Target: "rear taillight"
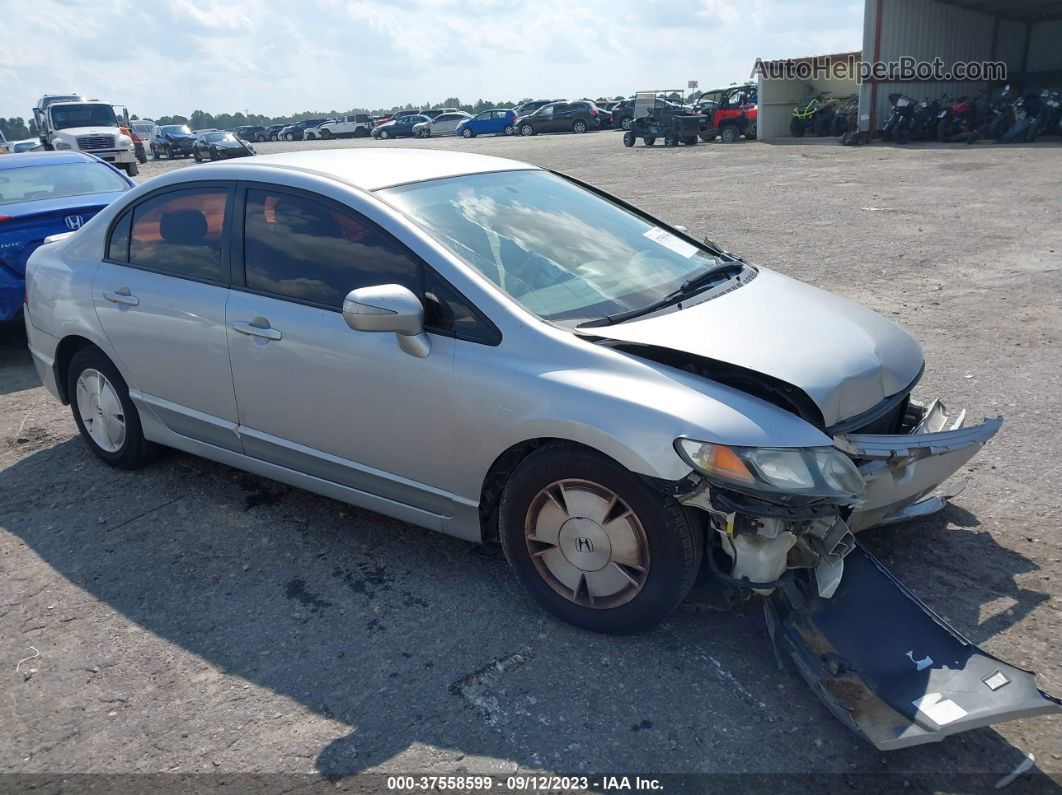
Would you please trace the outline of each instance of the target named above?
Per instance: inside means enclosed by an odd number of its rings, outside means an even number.
[[[10,220],[12,220],[12,217],[8,216],[0,215],[0,223]]]

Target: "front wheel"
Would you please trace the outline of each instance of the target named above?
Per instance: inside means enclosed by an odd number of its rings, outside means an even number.
[[[682,139],[683,143],[687,146],[692,146],[696,145],[698,141],[698,137],[695,135],[691,136],[687,136]]]
[[[629,130],[624,133],[623,138],[623,145],[626,147],[633,147],[635,141],[635,137],[632,131]]]
[[[289,142],[290,142],[294,141],[294,137],[291,133],[284,135],[284,139]]]
[[[506,136],[510,136],[514,135],[515,129],[513,125],[506,125],[503,130],[503,134]]]
[[[159,150],[156,146],[152,145],[150,148],[151,152],[151,156],[154,161],[160,159],[160,154]]]
[[[201,163],[203,162],[200,154],[198,150],[194,150],[193,157],[196,163]]]
[[[138,163],[134,161],[124,164],[124,168],[128,175],[128,176],[133,177],[137,176],[139,172]]]
[[[327,129],[322,129],[320,136],[323,140],[328,140],[333,138],[333,133]]]
[[[644,144],[647,146],[653,146],[656,141],[656,137],[644,137]]]
[[[385,130],[381,130],[380,135],[379,133],[379,138],[384,140],[389,139],[390,135],[389,131]]]
[[[76,353],[71,362],[67,375],[67,392],[75,422],[83,438],[94,454],[109,465],[124,469],[134,469],[148,462],[155,451],[155,446],[144,438],[138,413],[129,396],[126,384],[111,361],[96,347],[86,347]]]
[[[689,592],[702,562],[704,534],[675,498],[652,490],[644,481],[609,459],[588,449],[565,445],[540,447],[515,469],[504,491],[499,510],[501,538],[505,554],[523,587],[545,608],[559,619],[591,631],[624,634],[648,630],[667,617]]]
[[[462,131],[462,137],[468,139],[472,138],[475,134],[471,129],[466,127]]]
[[[625,131],[630,130],[632,126],[632,118],[624,118],[621,123],[621,128]]]
[[[731,125],[724,127],[720,134],[721,143],[729,144],[736,143],[740,140],[740,132],[736,126]]]
[[[587,126],[585,122],[581,120],[577,120],[573,122],[572,129],[573,133],[581,134],[587,132]]]
[[[790,121],[790,133],[792,137],[801,138],[805,135],[805,124],[800,120],[793,117]]]
[[[520,126],[520,132],[522,136],[530,136],[534,135],[534,130],[531,124],[525,124]]]

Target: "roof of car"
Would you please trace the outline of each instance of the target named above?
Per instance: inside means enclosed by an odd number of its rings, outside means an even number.
[[[29,152],[8,154],[0,157],[0,169],[39,165],[51,165],[65,163],[72,163],[95,162],[96,158],[80,152],[68,151],[64,152],[56,151]]]
[[[306,150],[257,156],[240,165],[247,167],[262,165],[303,170],[330,176],[365,190],[373,190],[403,184],[463,175],[501,171],[534,169],[538,167],[517,161],[491,156],[463,152],[426,149],[380,148]]]

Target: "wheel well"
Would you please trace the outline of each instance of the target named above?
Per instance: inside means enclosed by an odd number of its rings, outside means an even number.
[[[64,405],[68,404],[70,399],[67,393],[67,376],[70,363],[77,352],[87,347],[97,347],[89,339],[74,335],[64,338],[58,345],[53,366],[56,378],[56,385],[61,401]]]
[[[515,468],[533,452],[545,446],[563,446],[583,449],[607,458],[619,466],[623,466],[613,458],[590,446],[567,439],[552,437],[544,437],[524,441],[512,446],[499,455],[489,468],[482,485],[479,504],[479,511],[482,540],[488,542],[499,540],[498,525],[498,508],[501,494]]]

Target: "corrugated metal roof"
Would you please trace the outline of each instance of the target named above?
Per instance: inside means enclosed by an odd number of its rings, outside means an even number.
[[[788,62],[797,63],[805,62],[812,63],[818,62],[823,63],[858,61],[862,59],[862,51],[856,51],[842,53],[784,58],[774,60],[764,63],[784,63]]]
[[[1004,18],[1027,22],[1033,22],[1062,19],[1062,0],[939,0],[947,4]]]

